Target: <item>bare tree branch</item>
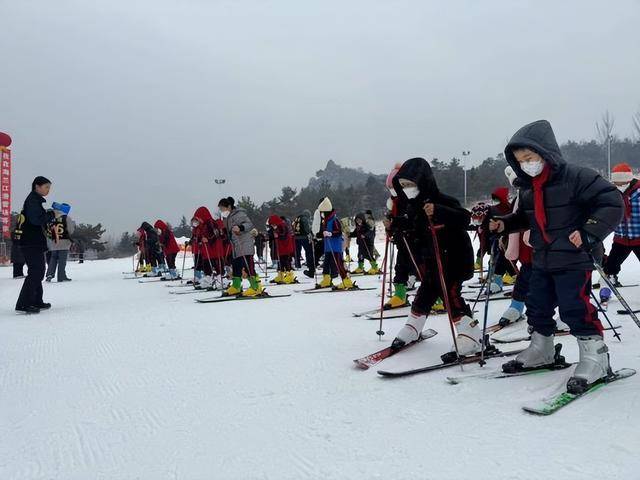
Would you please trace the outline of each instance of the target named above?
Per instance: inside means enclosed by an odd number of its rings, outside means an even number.
[[[632,120],[634,132],[634,138],[638,141],[640,141],[640,107],[639,107],[637,112],[632,116]]]
[[[615,122],[615,118],[611,115],[608,109],[602,116],[601,121],[596,123],[596,130],[599,141],[604,145],[608,140],[612,133]]]

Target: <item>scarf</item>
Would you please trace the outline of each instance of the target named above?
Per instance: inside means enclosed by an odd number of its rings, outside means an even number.
[[[551,174],[551,169],[550,164],[546,163],[541,174],[532,179],[532,183],[534,194],[534,214],[537,224],[541,231],[545,243],[551,243],[551,241],[547,235],[546,230],[546,221],[547,223],[544,201],[544,196],[543,189]]]

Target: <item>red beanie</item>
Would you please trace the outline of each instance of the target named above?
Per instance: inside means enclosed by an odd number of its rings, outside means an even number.
[[[633,175],[631,167],[626,163],[621,163],[614,166],[612,170],[611,177],[611,182],[629,183],[633,179]]]

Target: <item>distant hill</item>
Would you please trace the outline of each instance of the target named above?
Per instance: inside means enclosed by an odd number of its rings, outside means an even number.
[[[381,174],[374,174],[369,172],[365,172],[362,168],[357,168],[341,167],[332,160],[329,160],[325,168],[317,171],[314,177],[310,178],[307,188],[318,189],[325,182],[333,189],[352,186],[358,187],[366,184],[369,178],[373,176],[376,180],[384,181],[387,175]]]

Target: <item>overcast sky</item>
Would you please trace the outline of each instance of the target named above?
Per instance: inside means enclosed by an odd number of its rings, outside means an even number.
[[[550,119],[560,140],[592,138],[596,119],[608,108],[616,117],[616,134],[631,135],[631,116],[640,106],[640,3],[636,1],[374,1],[292,0],[288,1],[92,0],[0,0],[0,129],[14,137],[14,208],[19,210],[34,175],[46,175],[55,182],[50,200],[71,202],[76,219],[87,222],[101,221],[115,231],[132,230],[143,220],[165,219],[174,222],[183,214],[190,216],[198,205],[215,206],[221,193],[212,180],[227,178],[224,194],[264,201],[275,195],[283,185],[302,186],[330,157],[340,164],[385,173],[394,163],[417,155],[447,159],[468,148],[475,163],[502,150],[508,137],[524,123],[541,118]]]

